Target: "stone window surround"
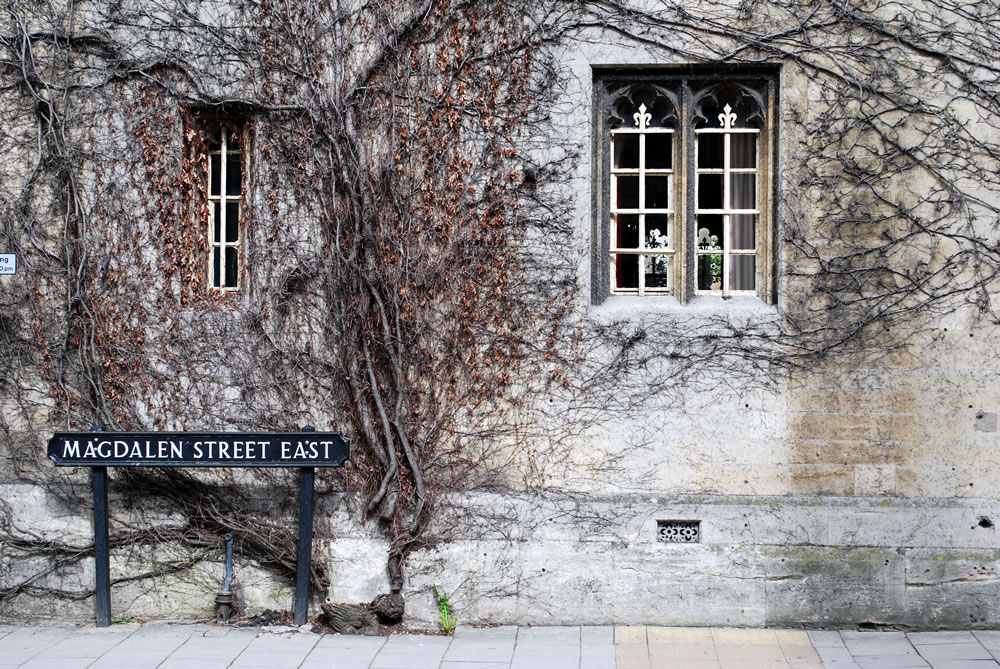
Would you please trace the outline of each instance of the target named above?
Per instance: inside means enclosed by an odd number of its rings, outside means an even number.
[[[594,305],[621,300],[642,302],[642,310],[662,302],[663,306],[688,304],[694,301],[724,299],[751,300],[762,305],[774,305],[777,297],[775,276],[776,254],[775,236],[777,203],[776,180],[778,145],[778,65],[727,67],[690,65],[682,67],[593,67],[593,217],[591,253],[591,292]],[[706,170],[696,170],[695,156],[697,137],[712,126],[703,121],[696,132],[692,111],[694,96],[719,86],[737,87],[753,91],[760,107],[757,163],[752,171],[757,176],[757,190],[755,242],[756,272],[753,290],[701,289],[697,286],[698,257],[707,253],[698,251],[697,215],[695,208],[697,176]],[[611,161],[612,107],[621,91],[630,86],[660,87],[672,91],[676,112],[671,131],[676,138],[672,146],[673,159],[664,173],[671,173],[674,178],[670,204],[655,212],[663,217],[668,213],[676,224],[670,228],[668,251],[640,248],[630,254],[656,258],[668,257],[673,260],[668,281],[650,290],[635,289],[615,290],[612,254]],[[714,132],[726,132],[725,126]]]

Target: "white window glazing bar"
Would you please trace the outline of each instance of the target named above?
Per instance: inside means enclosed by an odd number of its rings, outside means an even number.
[[[666,288],[646,288],[646,272],[647,256],[671,257],[675,254],[673,233],[667,235],[669,246],[665,248],[648,248],[647,243],[647,214],[666,215],[669,233],[675,224],[673,201],[673,179],[675,172],[673,168],[648,168],[646,137],[653,133],[673,134],[673,128],[646,128],[647,118],[636,118],[638,128],[619,128],[611,131],[611,155],[614,156],[615,138],[620,135],[638,135],[638,168],[622,168],[611,165],[609,240],[610,254],[611,292],[619,294],[636,294],[641,296],[650,293],[668,294],[673,290],[672,270],[668,270]],[[668,207],[660,209],[648,209],[647,204],[646,181],[647,176],[668,176]],[[637,255],[637,283],[635,289],[618,286],[616,257],[620,255]],[[618,207],[618,176],[635,175],[638,179],[638,200],[636,208]],[[618,246],[618,228],[620,215],[636,215],[638,219],[637,231],[638,241],[636,248],[623,248]],[[671,153],[675,149],[671,141]],[[643,105],[640,113],[646,112]]]
[[[732,152],[731,137],[736,134],[750,134],[759,137],[761,130],[753,128],[737,128],[729,127],[736,118],[727,104],[725,111],[728,118],[724,120],[720,118],[721,128],[700,128],[695,131],[695,164],[698,165],[698,136],[704,134],[721,134],[723,138],[723,168],[696,168],[696,181],[700,175],[717,174],[722,175],[723,200],[721,209],[702,208],[699,201],[694,214],[713,214],[722,216],[722,250],[713,250],[696,249],[696,268],[698,256],[722,255],[722,283],[721,290],[696,289],[696,294],[720,294],[724,296],[739,295],[758,295],[756,285],[754,290],[731,290],[730,281],[734,256],[756,256],[759,243],[759,179],[755,179],[755,206],[751,208],[734,209],[732,199],[732,175],[737,174],[746,174],[759,175],[760,148],[758,139],[754,141],[755,151],[754,168],[733,168],[732,163]],[[734,216],[743,214],[758,216],[754,232],[754,249],[732,249],[733,242],[732,221]]]
[[[232,148],[227,128],[221,127],[219,131],[219,150],[210,152],[209,187],[209,201],[211,212],[213,229],[210,241],[212,251],[209,256],[211,284],[216,290],[227,291],[238,291],[242,266],[241,247],[241,236],[239,232],[239,218],[242,214],[242,173],[238,175],[241,193],[234,195],[228,194],[229,172],[231,168],[230,153],[239,157],[240,147]],[[229,248],[235,253],[234,283],[227,282],[227,259]],[[236,221],[230,221],[227,209],[230,203],[236,203]],[[219,168],[217,178],[211,167],[211,160],[216,154],[219,158]],[[235,226],[236,234],[229,239],[231,226]],[[236,161],[240,168],[242,172],[242,161]],[[218,179],[218,183],[213,183],[213,177]],[[218,195],[210,194],[217,189]]]

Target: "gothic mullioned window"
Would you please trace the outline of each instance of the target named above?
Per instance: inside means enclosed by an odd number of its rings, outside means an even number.
[[[600,108],[597,120],[600,132],[597,145],[601,184],[597,198],[600,223],[595,235],[594,300],[617,294],[645,296],[671,295],[683,302],[696,295],[773,297],[772,259],[774,130],[776,83],[774,75],[763,71],[751,75],[707,74],[701,77],[665,72],[631,75],[615,73],[597,77]]]

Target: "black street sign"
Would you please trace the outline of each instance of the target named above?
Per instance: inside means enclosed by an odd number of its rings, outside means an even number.
[[[340,467],[349,459],[349,443],[340,432],[303,432],[293,433],[207,433],[185,432],[57,432],[48,442],[47,456],[58,466],[86,466],[95,467],[118,466],[191,467]]]

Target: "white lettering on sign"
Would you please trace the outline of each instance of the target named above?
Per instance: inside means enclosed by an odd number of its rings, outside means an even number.
[[[305,435],[291,434],[283,439],[266,439],[266,435],[248,434],[227,435],[206,433],[197,433],[186,439],[184,434],[168,433],[120,433],[116,434],[96,434],[92,437],[81,435],[56,435],[49,443],[49,456],[58,466],[75,464],[61,461],[91,461],[92,466],[100,466],[103,461],[112,467],[121,464],[136,464],[188,466],[283,466],[299,467],[304,466],[339,466],[342,448],[346,453],[347,441],[327,434]]]
[[[5,274],[16,274],[17,268],[17,258],[16,254],[0,254],[0,275]]]
[[[286,441],[280,441],[281,455],[281,460],[306,460],[319,458],[319,447],[323,445],[325,453],[325,457],[329,457],[329,446],[335,442],[329,441],[303,441],[299,440],[294,442]]]
[[[74,457],[81,458],[79,440],[70,442],[67,439],[64,443],[64,448],[63,457],[66,458]]]

